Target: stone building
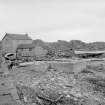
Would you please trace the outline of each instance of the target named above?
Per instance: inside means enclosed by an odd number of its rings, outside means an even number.
[[[32,39],[26,34],[14,34],[6,33],[2,40],[2,51],[5,53],[15,53],[18,46],[18,45],[23,44],[28,44],[32,43]]]

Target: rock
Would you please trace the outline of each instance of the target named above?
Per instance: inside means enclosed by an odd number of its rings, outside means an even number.
[[[87,77],[85,72],[85,75],[84,72],[81,76],[80,72],[77,77],[79,78],[75,78],[75,74],[69,74],[65,72],[58,72],[58,71],[51,68],[51,70],[47,70],[45,73],[41,74],[38,76],[32,77],[31,75],[24,79],[32,79],[29,84],[23,81],[23,83],[18,82],[17,81],[15,85],[17,90],[18,95],[21,101],[24,105],[28,104],[30,105],[34,104],[39,105],[97,105],[99,104],[92,104],[97,101],[97,103],[100,101],[103,103],[105,101],[103,96],[100,94],[95,94],[94,87],[95,85],[89,82],[88,79],[95,75],[88,75],[88,73],[87,74],[88,76]],[[84,101],[87,100],[89,101]],[[85,76],[83,76],[84,74]],[[28,80],[24,80],[26,81]]]

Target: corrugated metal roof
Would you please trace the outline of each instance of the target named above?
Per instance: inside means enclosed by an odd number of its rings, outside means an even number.
[[[18,40],[33,40],[27,35],[29,34],[16,34],[6,33],[6,34],[3,39],[7,36],[11,38],[11,39]]]

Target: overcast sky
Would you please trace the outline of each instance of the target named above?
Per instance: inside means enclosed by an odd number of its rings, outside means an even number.
[[[34,39],[41,39],[45,41],[68,40],[67,41],[74,39],[76,39],[88,42],[97,41],[105,41],[105,0],[0,0],[0,38],[2,38],[5,33],[5,32],[10,33],[27,33]]]

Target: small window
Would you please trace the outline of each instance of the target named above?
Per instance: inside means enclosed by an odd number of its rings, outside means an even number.
[[[32,51],[32,48],[29,48],[29,51]]]
[[[6,83],[1,83],[2,86],[6,85],[4,84]]]
[[[23,51],[23,48],[21,48],[20,51]]]

